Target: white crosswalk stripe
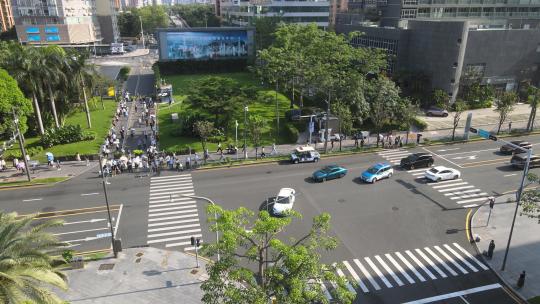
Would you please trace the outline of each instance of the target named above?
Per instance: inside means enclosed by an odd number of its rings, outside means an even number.
[[[396,288],[409,284],[465,275],[470,273],[465,267],[475,272],[490,269],[457,243],[453,243],[408,250],[404,250],[404,255],[400,252],[389,253],[362,258],[365,262],[361,262],[359,258],[351,261],[342,261],[340,267],[335,262],[333,265],[338,276],[346,279],[348,289],[352,292],[357,293],[356,284],[363,293],[386,288]],[[321,285],[326,296],[332,293],[331,288],[337,288],[331,281]],[[410,273],[414,274],[419,281],[414,280]],[[397,285],[393,284],[390,280],[394,281]],[[460,273],[456,272],[456,268]]]
[[[484,197],[483,197],[472,199],[462,200],[455,202],[458,204],[463,204],[473,202],[485,201],[489,198],[486,196]]]
[[[459,182],[457,183],[447,184],[435,186],[432,186],[433,189],[439,189],[444,188],[453,187],[461,185],[465,185],[469,183],[467,182]]]
[[[481,196],[486,196],[489,194],[485,192],[481,193],[476,193],[463,195],[452,197],[449,199],[454,200],[466,198],[469,198]]]
[[[201,239],[202,235],[197,206],[197,202],[192,198],[182,196],[185,195],[194,195],[194,186],[192,181],[191,174],[182,174],[178,175],[151,177],[149,193],[148,225],[147,244],[162,246],[166,248],[178,247],[182,250],[194,250],[189,239],[193,236]]]

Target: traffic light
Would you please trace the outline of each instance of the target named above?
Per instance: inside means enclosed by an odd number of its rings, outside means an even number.
[[[477,133],[478,132],[476,128],[474,128],[470,127],[469,130],[471,133]]]
[[[198,237],[196,240],[196,247],[200,247],[200,240]]]
[[[192,236],[190,240],[191,240],[191,245],[194,246],[195,244],[195,237]]]

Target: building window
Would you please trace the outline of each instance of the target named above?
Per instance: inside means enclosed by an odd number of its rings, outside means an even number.
[[[45,27],[45,33],[58,33],[59,31],[58,32],[58,27]]]
[[[46,39],[48,40],[46,41],[60,41],[60,36],[56,34],[54,35],[47,35]]]
[[[415,9],[402,9],[401,12],[401,18],[409,19],[413,19],[416,18],[416,14],[417,10]]]
[[[477,63],[473,64],[467,64],[465,68],[465,75],[469,76],[470,77],[476,77],[480,78],[484,76],[485,71],[486,67],[486,63]]]
[[[27,35],[27,41],[32,42],[41,41],[41,37],[40,35],[30,34],[31,35]]]
[[[27,27],[26,29],[26,33],[29,34],[36,34],[40,33],[40,29],[37,27]]]

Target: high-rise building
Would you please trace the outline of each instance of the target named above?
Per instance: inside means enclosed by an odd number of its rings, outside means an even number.
[[[12,9],[10,0],[0,0],[0,32],[3,32],[8,30],[13,27],[14,23]]]
[[[118,39],[118,31],[116,21],[116,17],[118,9],[116,0],[12,0],[16,30],[19,41],[26,44],[57,44],[61,45],[100,44],[108,44]]]
[[[325,28],[329,26],[330,10],[330,1],[323,1],[315,0],[301,1],[297,0],[291,1],[269,0],[253,0],[249,1],[239,0],[217,0],[216,8],[219,8],[221,17],[226,24],[231,25],[244,26],[252,24],[254,18],[269,16],[280,16],[284,22],[303,24],[315,23],[319,26]]]

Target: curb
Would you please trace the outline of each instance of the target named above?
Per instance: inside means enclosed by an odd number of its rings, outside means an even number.
[[[478,247],[476,242],[474,241],[473,236],[472,230],[473,228],[472,224],[473,220],[477,213],[480,208],[487,203],[484,203],[474,211],[473,215],[469,219],[468,224],[470,228],[469,232],[470,236],[470,241],[474,248],[477,254],[481,259],[492,271],[497,277],[502,284],[503,282],[503,287],[507,292],[510,295],[519,303],[525,304],[529,303],[520,293],[515,290],[513,286],[508,282],[487,262],[485,258],[481,253]]]
[[[0,186],[0,190],[5,190],[20,189],[27,188],[40,187],[47,186],[50,184],[40,183],[35,183],[37,184],[27,185],[22,185],[4,186]],[[53,185],[60,182],[56,182],[49,185]]]

